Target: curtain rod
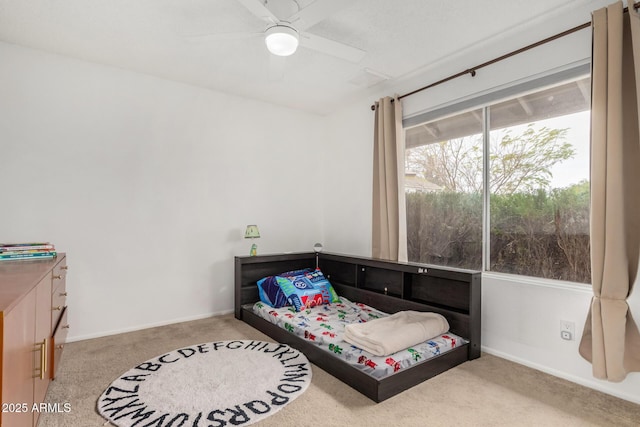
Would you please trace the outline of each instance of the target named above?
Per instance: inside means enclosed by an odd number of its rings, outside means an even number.
[[[534,48],[573,33],[591,26],[591,22],[587,22],[544,39],[508,53],[473,67],[467,69],[435,82],[402,95],[398,96],[398,100],[422,91],[436,86],[467,74],[470,74],[473,78],[476,74],[476,70],[480,69],[516,55]],[[637,10],[640,6],[640,3],[634,3],[633,8]],[[375,104],[371,105],[371,110],[375,112]],[[628,12],[628,7],[624,7],[623,12],[624,13]]]

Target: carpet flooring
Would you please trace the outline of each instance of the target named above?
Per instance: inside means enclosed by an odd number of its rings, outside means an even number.
[[[297,426],[440,426],[638,426],[640,422],[640,406],[491,355],[483,354],[481,358],[465,363],[379,404],[375,403],[314,365],[312,382],[306,392],[282,410],[257,424],[268,427]],[[104,426],[105,420],[96,412],[96,401],[112,380],[131,367],[164,352],[201,342],[240,339],[273,340],[230,315],[226,315],[67,344],[64,351],[57,378],[49,387],[46,402],[53,404],[69,403],[69,413],[41,413],[39,427],[79,427]]]

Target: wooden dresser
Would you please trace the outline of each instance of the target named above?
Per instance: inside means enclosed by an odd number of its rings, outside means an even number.
[[[66,299],[66,255],[60,252],[57,257],[49,260],[21,260],[0,262],[0,400],[2,404],[0,415],[0,426],[7,427],[37,426],[40,411],[48,410],[40,405],[44,400],[50,380],[54,379],[68,330]]]

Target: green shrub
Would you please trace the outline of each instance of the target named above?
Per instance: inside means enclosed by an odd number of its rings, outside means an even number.
[[[587,181],[566,188],[492,195],[490,201],[490,269],[494,271],[586,283],[590,282],[589,201],[589,185]],[[430,193],[407,193],[407,232],[409,261],[474,269],[482,269],[482,195],[475,193],[434,192]]]

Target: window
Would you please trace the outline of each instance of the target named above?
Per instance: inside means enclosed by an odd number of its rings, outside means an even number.
[[[483,163],[482,110],[476,110],[415,127],[406,132],[405,182],[406,196],[408,257],[410,261],[480,270],[482,264],[482,242],[483,192],[482,167]]]
[[[406,180],[408,255],[411,261],[586,283],[590,283],[589,230],[589,124],[590,119],[589,78],[582,77],[571,81],[517,94],[503,101],[490,103],[477,109],[417,124],[406,128]]]

